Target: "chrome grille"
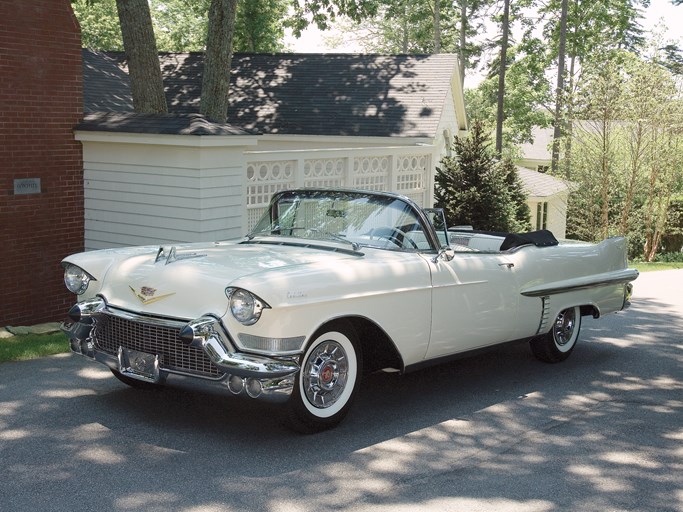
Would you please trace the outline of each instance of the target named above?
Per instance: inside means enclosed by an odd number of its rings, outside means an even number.
[[[141,352],[159,355],[160,365],[163,368],[210,377],[216,377],[222,375],[221,371],[215,366],[200,348],[190,347],[179,339],[180,326],[160,325],[160,321],[145,323],[143,319],[131,319],[118,316],[106,312],[98,317],[93,338],[97,347],[106,352],[114,355],[118,353],[119,346]]]

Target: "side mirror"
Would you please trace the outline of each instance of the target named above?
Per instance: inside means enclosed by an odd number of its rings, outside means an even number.
[[[435,257],[432,260],[433,263],[437,263],[440,259],[448,262],[454,259],[455,255],[455,251],[449,246],[442,246]]]

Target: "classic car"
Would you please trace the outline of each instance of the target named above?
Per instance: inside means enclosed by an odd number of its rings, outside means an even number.
[[[244,239],[209,243],[105,249],[72,255],[63,260],[66,288],[80,296],[63,325],[73,351],[107,365],[118,379],[134,388],[186,383],[217,387],[227,393],[283,403],[288,424],[300,432],[317,432],[337,425],[346,414],[357,391],[362,372],[387,371],[409,372],[468,352],[511,341],[528,340],[534,356],[551,364],[566,359],[575,348],[583,316],[599,317],[627,308],[638,271],[627,267],[625,239],[615,236],[596,244],[558,240],[548,231],[517,234],[481,232],[470,229],[447,229],[442,210],[423,209],[409,199],[396,194],[349,190],[304,189],[276,192],[264,217]]]

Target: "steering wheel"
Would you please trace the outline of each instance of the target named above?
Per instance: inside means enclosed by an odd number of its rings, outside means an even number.
[[[369,234],[370,238],[385,239],[391,242],[400,248],[405,248],[405,244],[406,240],[414,249],[419,249],[415,241],[408,237],[405,232],[398,228],[392,227],[373,228]]]

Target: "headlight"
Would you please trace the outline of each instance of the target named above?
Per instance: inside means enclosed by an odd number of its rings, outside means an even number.
[[[79,267],[72,264],[65,264],[64,281],[66,286],[71,292],[79,295],[83,293],[87,290],[89,283],[92,278],[89,274]]]
[[[267,304],[256,296],[245,290],[237,288],[226,288],[225,292],[230,302],[230,309],[232,314],[235,319],[244,325],[253,325],[258,321],[264,308],[270,308]]]

